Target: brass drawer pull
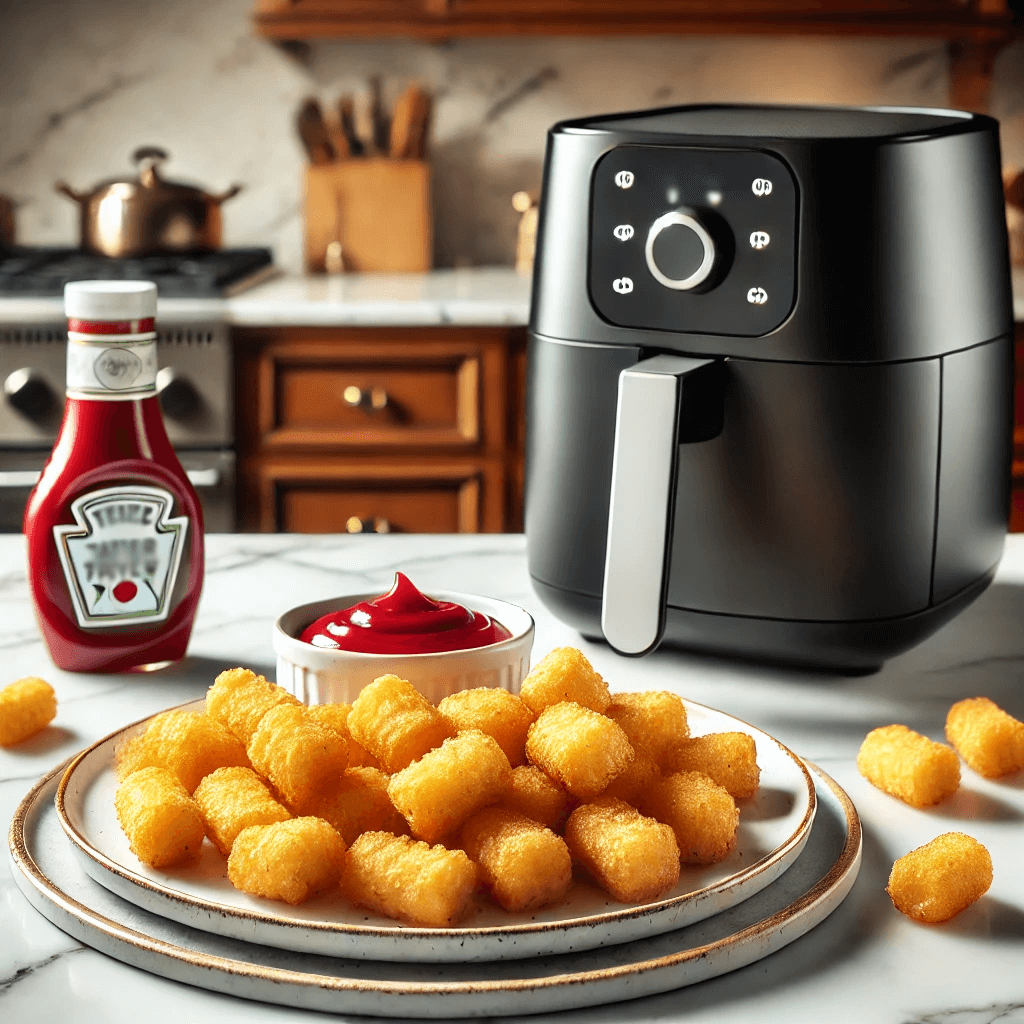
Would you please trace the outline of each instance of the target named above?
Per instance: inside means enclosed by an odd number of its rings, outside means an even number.
[[[346,531],[351,534],[374,532],[380,534],[386,534],[391,532],[390,522],[385,518],[379,517],[364,519],[357,516],[350,516],[346,522]]]
[[[375,388],[365,389],[354,385],[348,385],[343,392],[343,398],[346,404],[354,408],[362,407],[374,411],[380,411],[386,408],[389,402],[389,396],[384,388]]]

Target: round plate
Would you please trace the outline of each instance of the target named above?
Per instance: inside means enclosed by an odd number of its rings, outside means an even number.
[[[531,914],[510,914],[481,897],[475,900],[460,927],[437,929],[410,927],[351,905],[338,894],[319,897],[296,907],[254,897],[234,889],[226,875],[226,859],[207,841],[196,864],[174,869],[149,869],[132,854],[114,813],[114,748],[146,726],[145,721],[108,736],[75,758],[57,789],[56,811],[88,874],[121,897],[149,911],[208,932],[297,952],[383,961],[460,962],[518,958],[590,949],[655,935],[705,919],[743,901],[770,884],[793,864],[808,839],[816,808],[815,788],[802,761],[772,737],[723,713],[686,702],[692,734],[741,730],[754,736],[762,782],[757,796],[740,802],[740,823],[737,844],[727,860],[705,868],[684,866],[678,885],[657,902],[637,906],[618,903],[592,884],[578,879],[560,902]],[[201,711],[201,701],[183,707]]]

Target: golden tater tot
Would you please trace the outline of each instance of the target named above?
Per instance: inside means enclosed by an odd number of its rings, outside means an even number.
[[[0,689],[0,746],[7,747],[29,738],[43,729],[56,716],[57,704],[53,688],[43,680],[35,677],[25,677]]]
[[[615,797],[635,806],[661,773],[657,764],[645,755],[637,754],[632,761],[611,783],[600,795]]]
[[[386,773],[392,774],[403,769],[430,750],[439,746],[453,731],[434,706],[407,681],[393,675],[385,675],[375,680],[363,689],[354,702],[347,723],[352,738],[376,757]]]
[[[571,794],[585,801],[599,794],[633,761],[634,752],[624,732],[617,723],[594,711],[569,701],[544,708],[529,730],[526,749],[529,760],[562,785]]]
[[[416,926],[442,928],[454,925],[464,914],[477,882],[477,867],[462,850],[452,850],[384,832],[365,832],[351,845],[342,886],[343,893],[355,903],[387,916]]]
[[[241,741],[224,726],[204,713],[172,709],[155,716],[142,734],[127,741],[115,754],[118,777],[122,779],[132,772],[148,766],[164,767],[174,773],[189,792],[193,793],[202,778],[221,767],[249,767],[249,761]]]
[[[205,833],[199,808],[177,777],[165,768],[150,765],[131,774],[120,783],[115,795],[115,808],[118,820],[128,840],[132,851],[140,861],[154,868],[165,867],[189,861],[198,855]]]
[[[566,824],[565,839],[572,857],[586,868],[604,890],[621,902],[636,903],[653,900],[677,883],[680,870],[679,849],[672,828],[643,815],[633,807],[615,798],[601,798],[591,803],[582,805],[572,812]]]
[[[302,703],[289,692],[247,669],[237,668],[221,672],[206,694],[206,713],[226,727],[247,747],[263,715],[273,707],[283,704],[297,705]]]
[[[438,711],[454,732],[469,729],[476,729],[493,737],[501,747],[513,768],[526,763],[525,746],[527,732],[535,716],[519,697],[504,689],[488,687],[480,687],[455,693],[442,699],[438,705]]]
[[[511,784],[511,769],[501,748],[494,738],[476,730],[467,730],[445,740],[440,746],[389,779],[388,793],[394,806],[405,818],[414,837],[433,844],[457,827],[478,809],[502,799]]]
[[[361,746],[352,738],[348,728],[347,721],[352,705],[342,702],[325,704],[309,705],[308,710],[310,718],[335,730],[345,737],[348,742],[349,756],[349,768],[365,766],[379,768],[380,764],[375,757]]]
[[[348,765],[348,744],[346,739],[336,731],[311,719],[304,705],[282,704],[272,708],[264,714],[248,746],[248,754],[253,767],[270,781],[291,808],[305,806],[337,780]]]
[[[668,760],[667,774],[683,771],[697,771],[707,776],[727,790],[734,799],[749,798],[758,791],[760,770],[756,760],[756,742],[749,734],[739,732],[709,734],[688,739],[675,749]]]
[[[560,785],[534,765],[517,766],[512,770],[509,790],[500,802],[501,806],[517,812],[557,832],[561,830],[569,814],[578,802]]]
[[[299,817],[264,825],[253,825],[243,830],[235,840],[228,858],[228,877],[236,888],[252,895],[279,900],[295,905],[318,893],[338,885],[344,867],[346,847],[340,835],[325,821],[312,817]]]
[[[253,825],[264,825],[289,819],[292,815],[273,796],[268,788],[249,767],[226,767],[218,769],[204,778],[194,791],[194,798],[201,814],[207,836],[224,856],[228,855],[237,836],[244,829]]]
[[[365,765],[348,769],[322,793],[318,794],[309,804],[298,809],[303,813],[322,818],[334,827],[349,846],[362,833],[368,831],[383,831],[397,834],[408,832],[408,827],[404,818],[395,808],[388,794],[389,777],[377,769]]]
[[[496,901],[507,911],[516,912],[537,909],[556,901],[568,891],[572,881],[572,860],[564,840],[542,825],[514,811],[496,807],[486,807],[469,818],[460,830],[458,842],[479,869],[481,879]]]
[[[563,702],[572,702],[594,711],[603,713],[610,703],[611,697],[607,684],[594,669],[584,654],[576,648],[563,647],[554,649],[534,667],[523,681],[520,691],[520,698],[538,716],[545,708]]]
[[[858,770],[873,785],[915,807],[925,807],[939,802],[955,792],[960,783],[960,765],[956,752],[943,744],[935,742],[901,725],[891,725],[872,730],[862,743],[857,759]]]
[[[704,865],[716,863],[728,856],[737,841],[739,814],[735,802],[726,789],[699,772],[681,772],[664,776],[654,782],[640,804],[644,812],[671,827],[677,840],[682,863]]]
[[[648,691],[636,693],[621,693],[612,695],[611,701],[604,713],[621,726],[637,754],[644,754],[663,768],[669,768],[667,759],[673,750],[688,738],[689,730],[685,705],[679,696],[667,691]]]
[[[895,907],[905,915],[924,923],[938,923],[948,920],[979,899],[991,886],[993,873],[991,857],[984,846],[966,834],[953,832],[941,835],[894,862],[887,891]]]
[[[980,697],[963,700],[953,705],[947,716],[945,729],[946,737],[969,766],[985,778],[995,778],[1024,768],[1024,723],[1012,717],[988,698]]]

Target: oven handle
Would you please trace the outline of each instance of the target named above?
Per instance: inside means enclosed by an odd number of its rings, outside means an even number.
[[[0,471],[0,489],[30,488],[35,486],[41,475],[41,471],[27,470],[13,470],[9,471]],[[185,471],[189,479],[195,488],[213,488],[219,486],[222,481],[222,474],[220,470],[215,468],[202,469]]]

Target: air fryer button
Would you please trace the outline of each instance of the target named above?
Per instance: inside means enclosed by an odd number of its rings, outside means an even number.
[[[620,170],[615,177],[615,184],[621,189],[630,189],[635,181],[633,173],[627,170]]]
[[[770,237],[768,233],[764,231],[755,231],[751,233],[749,240],[751,247],[756,250],[761,250],[767,247],[770,241]]]
[[[708,279],[714,264],[715,248],[711,236],[701,223],[693,216],[680,210],[659,217],[650,228],[645,250],[647,265],[653,277],[666,288],[677,290],[690,290]]]
[[[633,226],[630,224],[620,224],[615,227],[613,233],[616,238],[621,241],[627,241],[632,238],[635,232]]]
[[[764,288],[758,287],[752,287],[747,292],[747,302],[751,304],[760,305],[764,305],[768,300],[768,295]]]
[[[773,190],[773,185],[771,180],[759,177],[754,179],[751,186],[752,193],[757,196],[767,196],[771,194]]]
[[[612,286],[615,292],[621,294],[630,294],[633,290],[633,282],[631,278],[627,277],[621,277],[614,280]]]

